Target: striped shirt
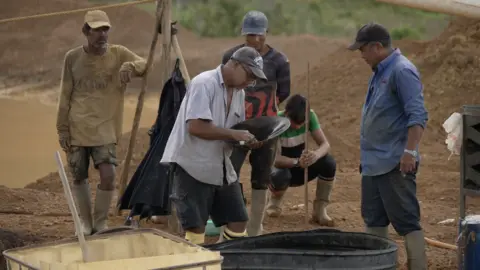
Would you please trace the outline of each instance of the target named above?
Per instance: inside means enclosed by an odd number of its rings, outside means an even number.
[[[300,157],[305,147],[305,136],[306,128],[304,124],[300,128],[296,129],[291,127],[279,136],[279,138],[282,150],[282,155],[291,158],[296,158]],[[312,132],[321,128],[318,118],[316,114],[313,110],[310,110],[309,119],[309,131]],[[285,118],[285,111],[279,111],[277,115]]]

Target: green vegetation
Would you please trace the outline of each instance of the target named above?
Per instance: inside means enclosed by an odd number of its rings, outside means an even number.
[[[390,29],[393,39],[426,39],[439,34],[448,23],[449,16],[442,14],[438,14],[376,2],[375,0],[242,0],[173,0],[174,4],[173,17],[186,27],[202,36],[219,37],[238,36],[241,22],[245,13],[250,10],[259,10],[265,13],[269,19],[270,33],[275,35],[282,34],[293,34],[308,33],[318,35],[336,37],[352,37],[361,25],[373,21],[381,23]],[[153,12],[155,4],[144,4],[137,7]],[[97,2],[109,2],[128,1],[130,0],[91,0]]]

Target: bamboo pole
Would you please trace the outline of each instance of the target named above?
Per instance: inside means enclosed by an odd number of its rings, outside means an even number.
[[[311,63],[307,62],[307,91],[306,96],[305,119],[305,125],[304,123],[305,129],[304,139],[305,143],[305,151],[308,151],[308,144],[309,124],[309,120],[310,110],[309,105],[310,79],[310,64]],[[308,212],[309,206],[308,208],[309,203],[308,188],[308,167],[307,167],[305,168],[304,169],[304,193],[305,215],[305,224],[308,224],[309,219],[308,215],[309,211]]]

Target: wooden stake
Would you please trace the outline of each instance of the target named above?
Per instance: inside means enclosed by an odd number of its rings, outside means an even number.
[[[62,183],[66,199],[73,219],[76,233],[78,237],[79,242],[82,253],[83,261],[86,262],[92,261],[91,260],[83,232],[80,220],[74,201],[69,184],[62,160],[60,153],[57,150],[55,156],[58,168],[59,173]]]
[[[305,151],[308,151],[308,143],[309,125],[309,121],[310,109],[308,105],[309,103],[310,80],[310,65],[308,61],[307,63],[307,90],[306,97],[305,120],[305,132],[304,136],[305,146]],[[309,203],[308,194],[308,168],[307,166],[304,170],[304,190],[305,218],[305,224],[308,224],[309,219],[308,212],[309,214],[308,207]]]
[[[156,10],[156,22],[153,35],[152,43],[151,43],[149,55],[147,60],[145,72],[142,79],[141,89],[139,95],[131,132],[130,137],[129,143],[119,184],[119,199],[124,193],[126,188],[129,171],[130,164],[132,157],[139,125],[144,103],[144,100],[147,84],[148,73],[151,67],[154,58],[155,50],[158,39],[158,30],[160,26],[163,9],[163,0],[158,0]],[[117,215],[120,215],[121,212],[118,206]]]
[[[172,38],[172,46],[176,55],[179,59],[180,63],[179,62],[179,67],[182,73],[182,75],[185,81],[186,85],[189,84],[191,79],[188,72],[184,58],[179,44],[178,39],[176,35],[173,35]]]

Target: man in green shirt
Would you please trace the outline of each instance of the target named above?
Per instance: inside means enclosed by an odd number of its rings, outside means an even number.
[[[336,171],[336,163],[334,158],[329,154],[330,146],[328,141],[320,126],[317,116],[313,110],[310,110],[309,121],[309,132],[319,147],[315,150],[311,150],[305,149],[305,109],[307,105],[307,99],[300,95],[294,95],[288,100],[284,111],[278,112],[278,116],[289,117],[291,124],[290,128],[280,135],[276,158],[271,177],[269,200],[266,210],[267,215],[271,217],[278,217],[281,213],[281,201],[288,187],[295,187],[304,185],[304,168],[308,168],[308,180],[317,179],[316,195],[314,203],[314,211],[311,219],[323,226],[334,227],[334,221],[327,215],[326,208],[330,200],[330,194],[332,190]]]

